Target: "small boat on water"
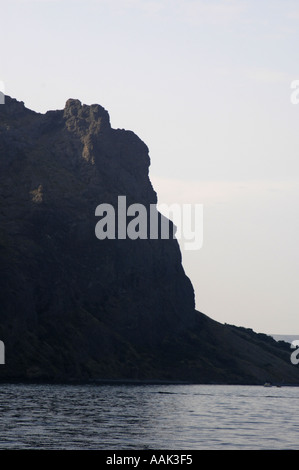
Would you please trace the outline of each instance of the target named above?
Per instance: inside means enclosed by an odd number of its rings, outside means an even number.
[[[264,385],[264,387],[272,387],[272,384],[269,382],[265,382]]]

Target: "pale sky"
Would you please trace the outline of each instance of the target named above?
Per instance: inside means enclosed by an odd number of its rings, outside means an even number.
[[[184,268],[195,289],[197,309],[218,321],[247,327],[268,334],[299,334],[299,261],[298,250],[299,228],[298,206],[299,198],[299,105],[291,102],[291,82],[299,79],[298,47],[299,41],[299,1],[292,0],[28,0],[0,0],[1,22],[0,82],[4,82],[6,94],[25,102],[27,107],[39,112],[63,108],[68,98],[76,98],[87,104],[99,103],[109,111],[112,127],[132,130],[149,146],[151,161],[150,178],[159,197],[159,202],[202,204],[204,212],[203,245],[199,251],[183,251]]]

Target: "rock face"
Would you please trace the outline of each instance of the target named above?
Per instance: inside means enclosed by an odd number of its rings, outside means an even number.
[[[117,210],[118,196],[125,196],[127,204],[140,203],[147,207],[156,203],[156,194],[147,175],[150,163],[148,148],[133,132],[111,128],[107,111],[98,105],[87,106],[74,99],[67,100],[66,109],[39,114],[27,109],[21,102],[6,96],[5,105],[0,106],[0,338],[5,343],[6,363],[0,366],[0,379],[5,380],[52,380],[59,381],[82,380],[164,380],[204,382],[260,383],[267,380],[299,383],[299,373],[291,363],[289,346],[247,330],[217,323],[195,310],[193,288],[182,267],[180,250],[176,239],[97,239],[94,227],[99,219],[95,215],[96,206],[109,203]]]

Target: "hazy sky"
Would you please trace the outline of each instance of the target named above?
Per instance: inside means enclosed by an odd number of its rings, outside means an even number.
[[[184,267],[195,288],[197,308],[218,321],[251,328],[258,332],[282,334],[299,334],[299,218],[298,213],[299,191],[299,105],[291,103],[291,81],[299,79],[299,1],[287,0],[16,0],[0,0],[1,22],[0,36],[1,40],[0,81],[4,81],[6,94],[25,102],[26,106],[39,112],[63,108],[68,97],[77,98],[86,104],[99,103],[109,111],[112,127],[132,130],[149,146],[151,161],[150,177],[161,202],[204,204],[204,241],[202,250],[183,252]]]

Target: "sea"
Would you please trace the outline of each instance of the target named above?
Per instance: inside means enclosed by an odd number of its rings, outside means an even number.
[[[147,450],[152,449],[197,450],[299,450],[299,387],[286,386],[276,387],[231,385],[147,384],[88,385],[0,384],[0,450]]]

